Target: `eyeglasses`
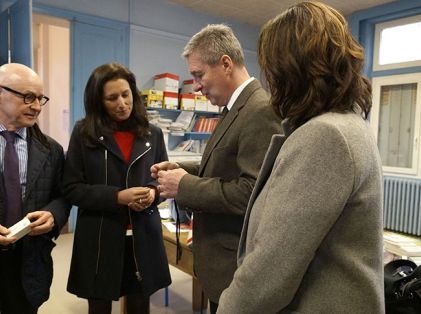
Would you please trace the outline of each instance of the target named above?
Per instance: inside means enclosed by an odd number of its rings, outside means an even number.
[[[33,93],[31,92],[23,94],[24,93],[19,92],[8,87],[2,86],[0,84],[0,88],[2,88],[9,92],[10,92],[19,96],[22,97],[25,104],[31,104],[37,99],[38,99],[40,106],[44,106],[49,100],[49,97],[43,95],[37,96]]]

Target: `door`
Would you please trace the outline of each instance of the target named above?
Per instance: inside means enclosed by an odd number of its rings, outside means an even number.
[[[73,29],[72,36],[72,48],[73,80],[72,113],[72,126],[78,120],[84,117],[84,111],[83,96],[86,83],[92,71],[98,66],[105,63],[116,62],[127,65],[128,55],[127,33],[128,26],[114,27],[110,27],[96,24],[96,25],[75,21],[72,25]]]
[[[74,19],[71,26],[72,34],[72,42],[71,46],[72,52],[72,87],[73,85],[71,112],[71,129],[76,122],[85,116],[83,98],[85,86],[92,71],[99,65],[110,62],[116,62],[127,65],[128,61],[128,24],[120,24],[116,25],[111,20],[106,24],[83,22]],[[74,231],[77,218],[77,211],[72,209],[69,219],[69,230]]]

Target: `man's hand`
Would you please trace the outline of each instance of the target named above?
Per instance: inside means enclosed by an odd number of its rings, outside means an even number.
[[[165,161],[164,162],[158,163],[153,165],[150,170],[151,172],[151,176],[156,179],[158,178],[158,172],[162,170],[166,171],[167,170],[171,170],[180,168],[178,164],[173,162]]]
[[[177,196],[179,184],[183,176],[188,173],[183,169],[179,168],[179,169],[164,171],[161,170],[157,173],[159,185],[158,186],[158,190],[161,196],[165,198],[174,198]]]
[[[0,245],[5,246],[6,246],[16,241],[17,240],[16,237],[12,237],[8,238],[5,236],[10,233],[10,230],[7,228],[1,225],[0,226]]]
[[[51,212],[47,211],[37,211],[29,213],[28,213],[26,217],[31,221],[30,228],[31,226],[31,232],[28,234],[33,236],[35,235],[39,235],[44,234],[50,232],[53,228],[55,224],[54,223],[54,218]]]

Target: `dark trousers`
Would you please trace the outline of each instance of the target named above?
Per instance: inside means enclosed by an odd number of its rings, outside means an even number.
[[[137,281],[135,274],[137,270],[134,262],[132,236],[126,237],[125,246],[124,267],[122,277],[122,285],[120,291],[121,295],[126,296],[126,304],[127,314],[150,314],[150,302],[149,297],[143,295],[142,290],[142,282]],[[112,300],[90,299],[88,300],[89,308],[89,314],[110,314],[112,307]]]
[[[7,247],[0,247],[0,314],[33,314],[37,313],[37,309],[32,306],[27,299],[22,286],[21,268],[22,260],[22,252],[19,240],[15,245]]]
[[[127,314],[150,314],[149,301],[149,297],[145,297],[140,294],[132,294],[126,296],[126,302]],[[89,309],[89,314],[110,314],[112,307],[112,300],[96,300],[88,299]]]
[[[209,300],[210,314],[216,314],[218,307],[218,303],[213,302]]]

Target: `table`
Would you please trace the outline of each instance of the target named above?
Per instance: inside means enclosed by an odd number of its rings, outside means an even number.
[[[193,255],[192,250],[188,247],[186,243],[187,237],[187,232],[180,232],[180,247],[182,252],[180,260],[176,264],[176,256],[177,252],[176,237],[175,233],[169,232],[165,226],[162,226],[163,232],[164,243],[166,251],[169,264],[186,273],[192,276],[192,307],[193,311],[196,311],[207,308],[207,298],[204,294],[200,283],[194,274],[193,267]]]
[[[421,265],[421,241],[419,237],[404,234],[395,232],[388,231],[384,231],[383,235],[384,243],[384,247],[385,251],[405,259],[406,258],[411,258],[417,265]]]

